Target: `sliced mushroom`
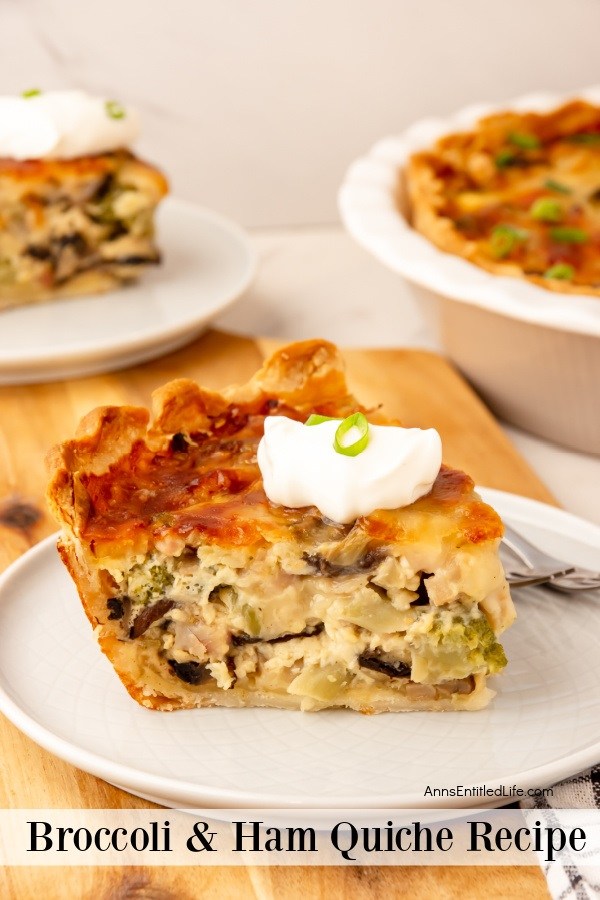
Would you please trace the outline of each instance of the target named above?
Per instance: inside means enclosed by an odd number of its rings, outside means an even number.
[[[474,690],[475,684],[473,676],[468,676],[461,679],[454,679],[444,682],[438,683],[436,686],[437,692],[439,697],[448,697],[454,694],[469,694]]]
[[[147,255],[133,254],[122,257],[110,259],[110,260],[105,261],[112,265],[134,266],[150,264],[157,264],[161,262],[160,254],[158,252]]]
[[[418,598],[412,602],[411,606],[425,606],[430,605],[430,599],[425,584],[426,579],[432,576],[432,573],[421,572],[419,584],[417,590]]]
[[[303,553],[303,559],[316,570],[319,574],[329,577],[334,577],[342,575],[350,575],[369,570],[375,568],[382,560],[386,556],[385,551],[381,548],[373,548],[368,550],[352,564],[347,565],[338,564],[327,559],[318,553],[313,554]]]
[[[392,677],[410,678],[411,670],[410,666],[401,661],[390,662],[376,655],[361,654],[358,658],[359,665],[364,668],[370,669]]]
[[[198,662],[192,661],[180,663],[170,658],[167,662],[174,675],[186,683],[192,685],[198,685],[204,681],[209,675],[206,666]]]
[[[232,642],[233,646],[240,646],[248,644],[262,643],[266,643],[270,644],[286,642],[293,639],[317,636],[324,630],[324,623],[319,623],[315,625],[307,626],[303,631],[296,633],[286,633],[270,639],[266,639],[259,636],[255,637],[245,634],[232,635]]]
[[[106,605],[109,611],[108,620],[119,620],[123,618],[125,611],[124,603],[122,599],[116,598],[111,598],[107,600]]]
[[[134,639],[139,638],[153,624],[160,619],[173,608],[175,602],[167,598],[162,598],[150,606],[144,608],[135,618],[129,632],[129,638]]]
[[[435,700],[437,697],[437,691],[434,685],[410,682],[410,680],[406,685],[405,690],[407,696],[415,700]]]

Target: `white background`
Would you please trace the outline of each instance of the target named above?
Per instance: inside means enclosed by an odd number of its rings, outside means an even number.
[[[0,0],[0,92],[11,93],[32,86],[46,88],[77,86],[136,104],[143,111],[145,130],[140,149],[169,172],[176,193],[230,215],[246,225],[329,223],[336,220],[335,193],[346,165],[380,137],[399,130],[420,116],[449,113],[471,101],[497,101],[536,89],[569,90],[600,81],[600,0],[101,0]]]

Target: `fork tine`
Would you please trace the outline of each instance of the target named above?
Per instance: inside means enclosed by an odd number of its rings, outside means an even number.
[[[510,526],[507,522],[503,521],[504,529],[504,535],[501,546],[509,550],[512,555],[529,568],[534,568],[528,556],[527,553],[531,546],[524,538]]]
[[[572,575],[557,576],[559,577],[549,579],[549,585],[558,590],[596,590],[600,588],[600,577],[596,578],[582,576]]]
[[[502,550],[507,550],[527,567],[527,571],[522,574],[528,574],[533,577],[538,574],[552,575],[553,580],[558,586],[559,582],[564,585],[565,590],[591,590],[600,587],[600,573],[581,567],[572,565],[554,557],[534,545],[505,521],[505,536],[501,545]]]

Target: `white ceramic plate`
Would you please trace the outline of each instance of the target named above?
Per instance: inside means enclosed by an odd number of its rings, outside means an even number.
[[[33,305],[8,310],[0,314],[0,384],[32,383],[95,374],[139,363],[174,350],[195,338],[215,316],[223,311],[247,289],[254,275],[256,260],[245,234],[238,226],[208,210],[168,197],[158,209],[158,241],[163,257],[162,265],[143,273],[136,284],[105,294]]]
[[[165,805],[183,807],[433,808],[483,805],[482,800],[425,798],[425,787],[517,785],[524,788],[547,786],[600,760],[600,594],[565,596],[534,588],[516,595],[519,619],[503,640],[510,662],[496,686],[498,693],[490,708],[476,713],[417,713],[362,716],[345,710],[308,714],[288,711],[212,709],[166,713],[144,710],[130,698],[97,647],[72,584],[49,538],[25,555],[0,579],[0,709],[16,726],[49,751],[84,770]],[[508,494],[487,490],[483,494],[509,520],[550,551],[588,567],[599,566],[600,528],[556,509]]]
[[[467,107],[446,118],[429,118],[418,121],[402,133],[379,141],[365,156],[355,161],[348,170],[338,196],[340,212],[344,224],[354,239],[383,263],[409,280],[440,295],[527,322],[555,329],[600,336],[600,320],[598,298],[584,295],[562,294],[549,291],[525,280],[494,275],[455,255],[443,252],[410,226],[403,181],[399,174],[413,153],[431,146],[443,135],[468,130],[482,117],[504,109],[545,112],[573,99],[574,94],[534,93],[499,104],[480,104]],[[600,103],[600,85],[578,91],[576,96],[595,104]]]

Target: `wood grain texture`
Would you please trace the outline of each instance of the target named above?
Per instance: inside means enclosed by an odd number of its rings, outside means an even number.
[[[533,867],[333,867],[237,868],[199,867],[155,868],[133,867],[115,869],[102,867],[6,869],[0,876],[0,888],[3,899],[27,900],[42,897],[46,900],[167,900],[288,900],[403,900],[522,900],[547,900],[550,896],[540,871]]]
[[[273,341],[248,339],[210,331],[184,349],[159,360],[117,373],[51,384],[0,388],[0,571],[56,527],[45,509],[45,454],[51,445],[71,435],[80,418],[96,405],[130,403],[147,405],[152,391],[169,379],[186,375],[212,388],[248,379],[275,345]],[[545,880],[537,868],[234,868],[137,868],[6,869],[0,876],[1,897],[92,898],[118,900],[169,900],[201,897],[300,900],[346,896],[358,900],[380,896],[426,898],[547,898]],[[383,403],[387,413],[410,425],[436,427],[442,435],[446,462],[469,472],[479,484],[504,489],[553,503],[552,496],[503,434],[497,423],[453,368],[441,357],[425,351],[392,350],[388,351],[351,351],[345,354],[351,387],[365,405]],[[4,719],[0,723],[0,803],[2,807],[146,808],[152,805],[73,768],[40,749]]]

